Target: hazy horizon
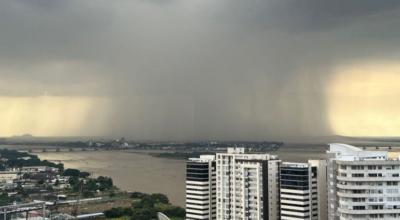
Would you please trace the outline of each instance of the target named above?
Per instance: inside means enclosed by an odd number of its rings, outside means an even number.
[[[400,136],[342,136],[338,135],[322,136],[309,136],[272,138],[256,139],[154,139],[133,139],[120,136],[36,136],[29,134],[25,134],[21,135],[17,135],[0,137],[0,138],[11,143],[22,143],[38,142],[43,143],[60,141],[61,142],[88,141],[107,141],[125,138],[129,142],[158,142],[162,143],[171,142],[180,143],[203,142],[221,142],[219,143],[234,142],[281,142],[285,144],[318,144],[327,145],[330,143],[367,144],[370,142],[379,143],[384,144],[382,143],[396,142],[400,140]]]

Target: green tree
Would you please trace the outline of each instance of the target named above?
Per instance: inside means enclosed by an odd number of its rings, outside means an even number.
[[[131,220],[147,220],[156,219],[157,215],[156,211],[152,209],[141,209],[137,210],[133,210],[132,217],[131,215]]]
[[[167,196],[163,194],[157,193],[156,194],[152,194],[151,197],[151,199],[155,202],[153,203],[158,203],[169,204],[169,200]]]
[[[133,212],[131,208],[125,208],[120,207],[116,208],[113,208],[104,212],[105,217],[108,218],[119,218],[125,216],[132,216],[133,214]]]
[[[167,216],[176,217],[184,218],[186,213],[184,209],[180,207],[174,206],[169,206],[168,208],[163,211],[163,213],[167,215]]]
[[[66,169],[63,173],[64,176],[79,177],[81,172],[77,169]]]
[[[90,175],[90,173],[86,172],[80,172],[79,177],[84,178],[88,178]]]
[[[0,206],[4,206],[9,205],[12,201],[11,199],[6,192],[4,192],[0,194]]]

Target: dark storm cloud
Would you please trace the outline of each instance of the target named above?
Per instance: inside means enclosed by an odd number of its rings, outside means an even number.
[[[299,1],[294,0],[290,1],[276,1],[277,7],[272,9],[277,17],[281,16],[283,18],[276,21],[283,21],[284,24],[290,24],[291,28],[308,30],[330,28],[338,26],[347,25],[369,16],[396,9],[400,6],[400,2],[395,0],[384,1],[364,0],[353,0],[349,1],[343,0],[334,1],[326,0],[301,0]]]
[[[238,23],[242,23],[251,26],[270,28],[277,28],[292,32],[305,31],[314,31],[344,26],[348,25],[361,19],[387,11],[394,11],[400,6],[400,2],[395,0],[382,1],[368,0],[353,0],[349,1],[345,0],[332,1],[328,0],[275,0],[263,1],[224,1],[225,10],[224,19],[228,18],[233,20]]]
[[[350,1],[257,0],[251,1],[213,0],[70,1],[20,0],[0,2],[0,75],[3,81],[12,83],[3,83],[0,92],[4,95],[24,96],[39,95],[45,92],[54,95],[100,96],[111,98],[113,113],[109,120],[107,132],[99,135],[125,135],[133,138],[190,139],[212,138],[221,139],[261,139],[310,135],[323,135],[331,133],[326,117],[326,102],[324,90],[336,65],[356,59],[384,59],[398,57],[399,17],[399,1],[354,0]]]

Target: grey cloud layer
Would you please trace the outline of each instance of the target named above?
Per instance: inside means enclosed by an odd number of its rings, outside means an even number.
[[[398,59],[399,1],[386,1],[360,0],[346,1],[258,0],[250,1],[180,0],[94,1],[71,1],[20,0],[0,2],[0,75],[3,81],[0,91],[3,95],[26,96],[47,93],[57,95],[105,96],[113,100],[108,133],[98,135],[125,135],[133,138],[186,139],[214,138],[221,139],[261,139],[310,135],[322,135],[331,133],[326,117],[326,102],[324,88],[329,82],[332,68],[345,62],[363,59]],[[8,82],[13,82],[13,86],[7,86]]]

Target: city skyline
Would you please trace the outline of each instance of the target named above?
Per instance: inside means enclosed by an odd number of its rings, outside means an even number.
[[[317,160],[309,160],[305,163],[282,161],[278,156],[260,152],[250,154],[246,153],[245,148],[227,148],[227,153],[216,153],[216,155],[200,155],[200,158],[188,158],[187,163],[186,186],[186,197],[187,219],[198,219],[221,220],[225,219],[272,220],[301,220],[306,219],[313,220],[382,219],[396,219],[400,216],[399,195],[399,152],[390,148],[384,149],[364,149],[347,144],[337,143],[332,143],[324,156]],[[211,204],[216,204],[217,208],[215,213],[215,207]],[[215,192],[212,188],[216,185]]]
[[[86,0],[3,0],[0,6],[0,219],[44,219],[221,220],[400,220],[400,102],[400,20],[400,0]]]

